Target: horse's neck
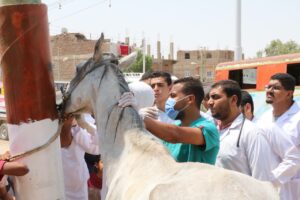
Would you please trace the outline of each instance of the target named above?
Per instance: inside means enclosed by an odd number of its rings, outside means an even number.
[[[99,135],[100,141],[100,149],[103,154],[110,157],[110,158],[118,160],[118,158],[121,154],[124,148],[124,133],[128,130],[135,128],[142,128],[143,124],[137,113],[133,108],[129,107],[125,108],[121,108],[116,105],[120,95],[116,95],[115,99],[110,98],[110,100],[106,99],[100,99],[94,103],[94,109],[96,116],[97,127]]]
[[[104,177],[109,185],[115,173],[117,173],[123,158],[126,157],[126,152],[125,148],[126,144],[126,139],[125,132],[131,129],[136,128],[142,128],[143,124],[137,113],[134,109],[129,107],[121,108],[117,106],[119,100],[122,92],[118,92],[117,88],[120,88],[120,90],[126,90],[126,83],[122,83],[115,75],[116,75],[111,68],[107,68],[106,74],[103,78],[102,82],[98,84],[93,84],[94,90],[92,101],[93,110],[96,116],[97,129],[98,129],[101,158],[103,159],[104,169]]]
[[[135,111],[131,108],[127,108],[123,109],[121,108],[115,107],[110,114],[108,118],[106,118],[107,114],[97,116],[97,127],[99,127],[98,131],[100,142],[100,146],[101,158],[105,167],[104,174],[105,184],[110,185],[111,182],[115,174],[117,174],[120,168],[123,158],[127,157],[125,148],[127,140],[126,139],[126,132],[131,129],[142,128],[141,122],[137,118]]]

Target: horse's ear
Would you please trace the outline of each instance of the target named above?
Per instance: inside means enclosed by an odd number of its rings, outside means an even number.
[[[102,58],[102,47],[104,43],[104,35],[102,32],[101,35],[99,39],[98,40],[95,45],[93,58],[94,62],[97,62],[101,60]]]
[[[119,65],[118,65],[120,69],[126,69],[132,64],[133,64],[137,57],[137,51],[134,52],[124,57],[119,60]]]

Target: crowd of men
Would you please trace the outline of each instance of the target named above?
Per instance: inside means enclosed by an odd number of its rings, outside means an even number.
[[[299,102],[293,101],[293,95],[296,83],[294,77],[286,73],[274,74],[266,86],[266,102],[273,107],[260,117],[254,116],[254,103],[250,94],[242,90],[237,82],[232,80],[224,80],[214,83],[205,95],[201,81],[191,77],[178,79],[172,82],[170,74],[163,72],[152,72],[144,75],[141,80],[150,85],[154,91],[155,103],[154,107],[141,108],[140,113],[148,131],[162,140],[162,142],[176,161],[181,162],[199,162],[211,164],[223,168],[236,171],[253,177],[263,181],[270,181],[278,188],[281,199],[295,200],[300,198],[300,109]],[[200,103],[205,103],[208,109],[206,113],[200,111]]]
[[[157,71],[149,73],[145,73],[139,82],[128,84],[133,92],[123,94],[119,102],[119,107],[131,106],[138,110],[147,130],[161,140],[163,144],[177,162],[202,162],[242,173],[263,181],[271,181],[279,191],[282,200],[295,200],[300,198],[300,105],[293,98],[296,83],[294,77],[286,73],[274,74],[266,86],[266,102],[273,107],[261,116],[254,116],[255,103],[248,92],[242,91],[238,83],[232,80],[224,80],[214,83],[208,90],[204,90],[202,83],[197,79],[190,77],[183,78],[173,81],[170,74],[166,72]],[[84,130],[78,126],[74,118],[69,118],[65,123],[62,130],[61,139],[66,194],[68,199],[72,200],[77,199],[88,200],[87,181],[89,177],[87,167],[83,161],[84,153],[99,154],[97,147],[98,143],[94,136],[95,127],[90,130]],[[8,165],[2,162],[2,174],[24,175],[28,172],[25,166],[15,163]],[[200,110],[201,106],[208,110]],[[74,174],[75,169],[78,173]]]

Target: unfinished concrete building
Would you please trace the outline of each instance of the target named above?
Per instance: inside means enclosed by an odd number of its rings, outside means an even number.
[[[152,58],[153,58],[152,65],[152,70],[155,71],[164,71],[173,74],[173,66],[176,62],[176,60],[174,60],[174,43],[172,42],[170,43],[170,47],[169,52],[168,59],[164,59],[164,56],[162,56],[161,51],[161,42],[159,41],[157,41],[157,56],[155,59],[153,55]]]
[[[214,74],[215,68],[217,64],[222,62],[231,61],[234,59],[234,52],[230,50],[210,50],[203,49],[199,50],[190,50],[192,51],[185,50],[181,50],[177,51],[177,61],[175,65],[174,63],[173,70],[173,74],[179,78],[191,76],[198,78],[203,82],[212,82],[214,79]]]

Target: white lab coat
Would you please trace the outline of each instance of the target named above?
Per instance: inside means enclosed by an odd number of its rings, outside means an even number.
[[[215,119],[209,114],[201,111],[200,112],[201,117],[205,118],[205,119],[214,123],[215,124],[216,124],[215,121],[216,123]]]
[[[257,121],[257,124],[263,127],[264,125],[265,124],[274,122],[280,127],[289,135],[296,146],[300,145],[300,107],[298,103],[294,102],[292,106],[275,121],[272,112],[274,111],[271,109],[265,112]]]
[[[278,165],[272,172],[276,179],[282,184],[281,191],[281,199],[293,200],[299,199],[300,195],[300,161],[299,163],[300,155],[300,107],[296,102],[283,114],[275,121],[272,113],[272,109],[263,114],[261,118],[256,123],[263,128],[270,127],[270,124],[277,124],[273,128],[267,135],[267,139],[272,146],[273,149],[277,154],[280,157],[281,161],[276,164]],[[290,141],[294,142],[294,146],[292,145]],[[270,163],[274,166],[276,163]]]
[[[270,167],[265,161],[274,159],[273,153],[269,144],[266,139],[262,134],[262,130],[257,128],[255,124],[250,121],[246,119],[243,126],[240,138],[240,145],[238,148],[237,145],[240,130],[242,125],[243,117],[241,113],[233,122],[230,127],[220,130],[220,147],[216,162],[216,165],[223,168],[240,172],[261,180],[269,180],[273,178]]]
[[[98,138],[94,135],[89,134],[86,130],[76,126],[71,129],[72,134],[73,138],[71,144],[66,148],[61,148],[62,156],[63,171],[64,175],[64,181],[66,200],[88,200],[88,189],[87,182],[89,178],[89,174],[87,166],[85,162],[84,157],[85,152],[96,155],[99,154],[98,142]]]
[[[275,183],[279,186],[281,186],[280,192],[281,200],[286,200],[295,199],[293,192],[294,185],[292,180],[295,175],[299,172],[300,166],[300,153],[299,149],[293,143],[290,137],[279,127],[275,123],[271,124],[267,124],[263,127],[262,127],[264,135],[271,146],[272,149],[275,154],[275,158],[267,162],[270,166],[270,168],[274,177],[271,181]]]

